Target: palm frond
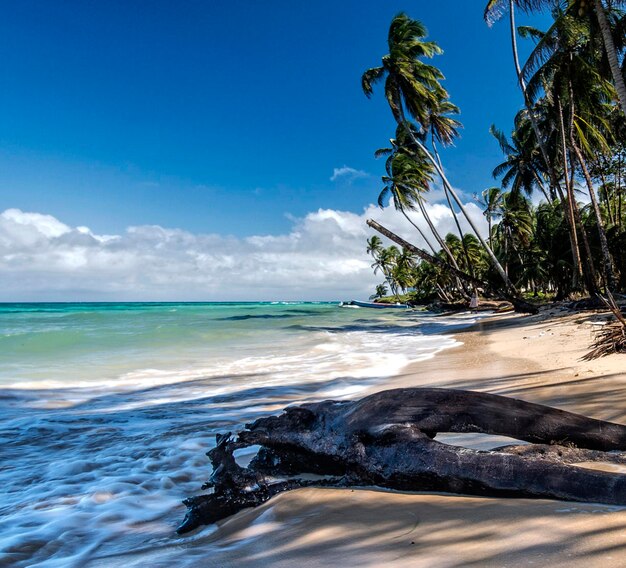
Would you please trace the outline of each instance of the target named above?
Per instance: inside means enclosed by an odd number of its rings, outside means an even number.
[[[371,68],[365,71],[362,76],[361,81],[362,90],[368,98],[372,96],[373,92],[373,87],[376,83],[380,82],[383,78],[385,73],[385,67],[377,67],[375,68]]]

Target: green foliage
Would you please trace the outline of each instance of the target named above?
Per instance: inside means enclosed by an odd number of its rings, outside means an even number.
[[[615,73],[614,56],[621,62],[623,76],[626,51],[626,17],[620,9],[626,1],[568,0],[556,3],[546,0],[488,0],[484,17],[491,26],[511,7],[524,11],[549,10],[553,21],[546,31],[528,27],[511,30],[533,44],[526,62],[518,68],[525,105],[513,119],[513,128],[508,135],[494,126],[490,129],[504,156],[492,171],[500,186],[486,189],[479,199],[489,226],[489,247],[478,233],[440,236],[427,219],[440,250],[432,249],[443,264],[436,266],[370,238],[367,251],[374,257],[373,271],[383,273],[394,298],[407,292],[424,301],[438,297],[446,302],[468,294],[467,285],[452,275],[451,266],[484,282],[497,285],[497,279],[511,280],[520,291],[534,299],[563,298],[587,289],[592,294],[607,284],[615,291],[626,289],[626,122],[623,83]],[[426,27],[402,13],[392,19],[388,39],[389,53],[382,58],[382,65],[364,72],[361,84],[366,95],[371,97],[375,83],[384,82],[385,95],[398,126],[390,147],[376,151],[377,157],[386,157],[383,185],[378,201],[381,208],[389,201],[408,218],[407,212],[422,208],[436,174],[440,176],[450,194],[454,194],[443,173],[437,145],[450,146],[461,126],[455,117],[459,111],[441,85],[442,72],[425,61],[442,52],[434,42],[425,41]]]

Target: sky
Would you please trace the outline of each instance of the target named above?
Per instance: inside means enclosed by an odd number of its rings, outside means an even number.
[[[403,227],[392,212],[373,208],[382,185],[383,163],[372,152],[387,145],[396,128],[381,91],[368,101],[360,89],[361,72],[381,63],[390,19],[401,10],[423,22],[445,53],[433,62],[443,70],[452,100],[461,108],[462,138],[442,155],[448,177],[467,202],[494,183],[490,173],[502,156],[488,130],[492,122],[507,132],[522,101],[515,82],[506,20],[488,29],[482,18],[483,2],[458,0],[436,2],[356,0],[297,2],[283,0],[69,1],[23,0],[0,7],[0,213],[0,301],[53,300],[147,300],[342,299],[346,296],[366,295],[381,278],[373,276],[364,250],[369,231],[363,222],[369,216]],[[442,228],[450,220],[441,214]]]

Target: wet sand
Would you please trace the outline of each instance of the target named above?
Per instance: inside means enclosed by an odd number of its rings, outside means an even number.
[[[542,500],[484,498],[433,494],[407,494],[368,490],[340,490],[304,489],[281,495],[255,510],[244,511],[190,542],[168,543],[102,565],[261,567],[383,566],[387,567],[550,566],[618,568],[626,565],[626,508]],[[617,355],[591,362],[580,362],[580,357],[589,349],[594,327],[592,321],[605,319],[596,315],[555,313],[532,316],[507,315],[497,317],[454,335],[464,345],[444,351],[432,359],[411,365],[399,376],[373,390],[405,386],[425,386],[469,389],[511,396],[626,424],[626,355]],[[457,436],[454,443],[480,448],[480,436]]]

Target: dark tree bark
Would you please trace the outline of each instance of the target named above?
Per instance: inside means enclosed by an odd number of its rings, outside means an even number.
[[[396,389],[377,393],[356,401],[328,401],[287,408],[282,415],[258,419],[233,438],[230,434],[218,435],[216,447],[208,453],[214,468],[213,476],[203,488],[212,488],[214,492],[185,500],[190,510],[177,532],[184,533],[204,524],[215,522],[246,508],[259,505],[278,493],[303,486],[376,486],[401,490],[430,491],[513,497],[538,497],[626,505],[626,475],[595,471],[569,465],[578,461],[597,461],[626,462],[626,455],[614,452],[626,450],[626,426],[598,420],[545,406],[490,394],[447,389]],[[530,446],[511,446],[488,451],[479,451],[443,444],[434,439],[440,432],[478,432],[506,436],[529,442]],[[246,469],[238,465],[233,456],[234,450],[259,444],[262,448]],[[303,478],[306,473],[324,476],[314,481]]]

